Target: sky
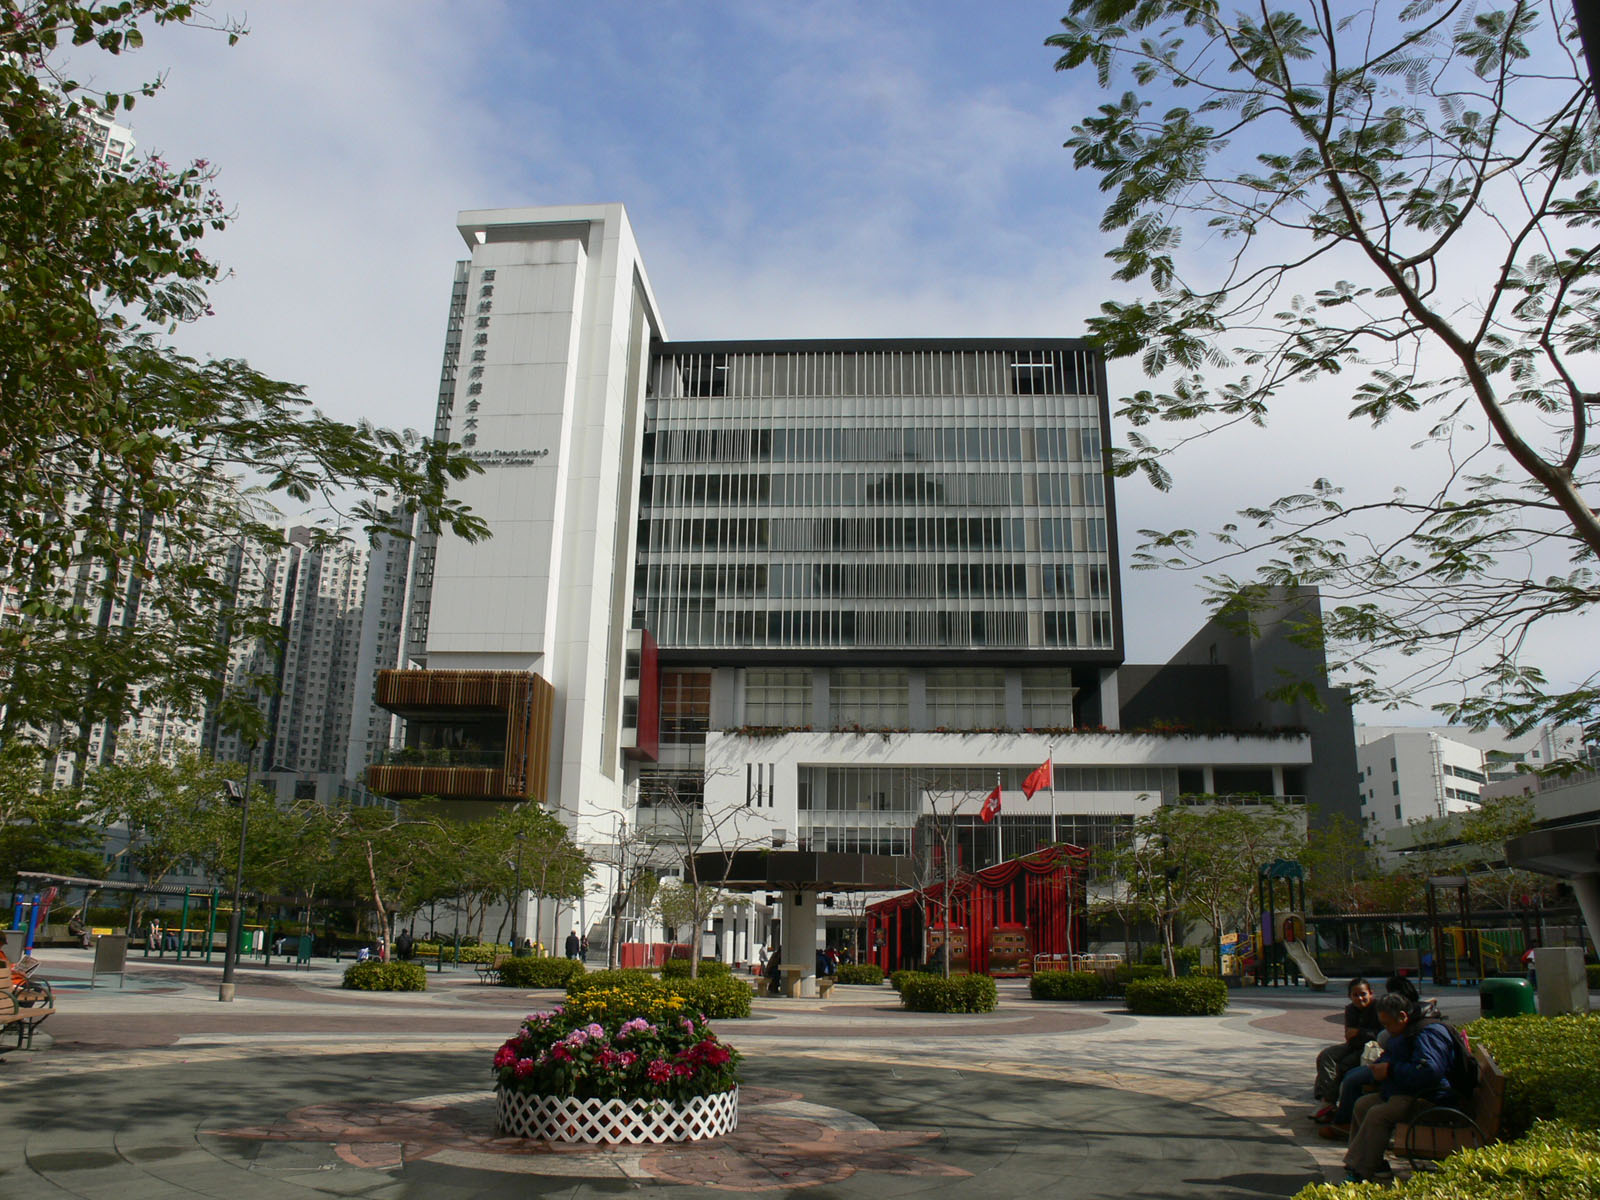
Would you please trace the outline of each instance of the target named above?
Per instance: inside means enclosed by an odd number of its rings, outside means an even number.
[[[1106,100],[1090,76],[1058,74],[1044,39],[1058,27],[1062,1],[787,3],[348,2],[280,0],[253,9],[215,0],[210,15],[244,17],[250,33],[231,49],[215,31],[149,30],[144,49],[95,71],[107,87],[165,72],[162,93],[139,104],[129,120],[140,147],[174,162],[209,159],[235,223],[206,246],[232,273],[210,293],[215,315],[177,333],[189,353],[243,358],[269,375],[303,384],[314,404],[338,418],[431,429],[453,263],[464,254],[454,217],[463,209],[621,201],[627,207],[670,338],[1080,336],[1101,302],[1134,294],[1111,280],[1097,189],[1061,146],[1074,123]],[[1267,429],[1234,430],[1185,451],[1166,494],[1134,479],[1116,485],[1124,564],[1142,528],[1217,528],[1237,511],[1343,471],[1371,484],[1416,477],[1413,430],[1364,431],[1343,420],[1344,407],[1311,395],[1284,405]],[[1128,660],[1163,661],[1207,619],[1196,574],[1123,571]],[[1112,395],[1145,385],[1134,363],[1110,365]],[[1426,723],[1424,710],[1372,718]]]

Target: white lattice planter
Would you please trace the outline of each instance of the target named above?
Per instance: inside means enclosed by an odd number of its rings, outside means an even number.
[[[527,1094],[496,1088],[497,1121],[500,1130],[507,1135],[561,1142],[646,1144],[701,1140],[730,1133],[738,1127],[738,1088],[677,1103],[660,1100],[590,1100]]]

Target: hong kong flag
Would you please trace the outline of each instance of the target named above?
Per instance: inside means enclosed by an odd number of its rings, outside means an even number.
[[[1021,786],[1022,791],[1026,797],[1030,798],[1039,790],[1051,787],[1053,772],[1053,754],[1041,765],[1029,774],[1024,780]]]
[[[994,788],[985,798],[979,815],[983,822],[988,823],[998,816],[1001,810],[1001,786],[997,784]]]

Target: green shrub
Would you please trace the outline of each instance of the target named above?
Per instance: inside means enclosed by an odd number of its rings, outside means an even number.
[[[919,968],[914,969],[902,969],[892,972],[889,977],[891,986],[898,992],[902,992],[904,982],[909,977],[928,974],[939,974],[939,972],[932,972]]]
[[[574,977],[567,985],[568,1001],[598,1004],[608,1012],[643,1012],[657,1007],[667,998],[678,997],[686,1011],[704,1013],[707,1018],[720,1019],[749,1017],[752,994],[749,984],[730,975],[693,980],[685,979],[663,980],[648,971],[636,969],[592,972]]]
[[[396,962],[382,963],[374,961],[353,963],[344,973],[342,985],[345,989],[375,991],[397,991],[416,992],[425,991],[427,987],[427,977],[425,969],[418,963]]]
[[[1561,1119],[1581,1128],[1600,1130],[1600,1014],[1567,1014],[1549,1017],[1533,1015],[1479,1019],[1466,1027],[1468,1037],[1485,1046],[1506,1078],[1501,1136],[1515,1137],[1538,1120]]]
[[[431,959],[437,957],[448,963],[457,961],[467,964],[491,962],[496,955],[511,954],[511,946],[495,944],[470,945],[463,939],[458,961],[453,943],[416,942],[414,949],[415,956]]]
[[[753,993],[750,984],[729,975],[691,980],[676,980],[660,985],[665,989],[682,996],[690,1009],[704,1014],[709,1019],[744,1018],[750,1016]]]
[[[651,985],[661,982],[653,972],[637,968],[598,970],[574,976],[567,986],[568,996],[574,996],[584,991],[615,988],[628,989],[638,987],[654,994],[655,990]]]
[[[528,988],[566,988],[575,976],[583,974],[585,969],[580,961],[563,958],[544,958],[524,957],[508,959],[501,964],[498,981],[501,986]]]
[[[1044,971],[1034,973],[1029,980],[1030,996],[1036,1000],[1095,1000],[1104,997],[1106,989],[1105,980],[1095,972]]]
[[[1200,959],[1200,948],[1196,946],[1177,945],[1172,948],[1179,975],[1190,973],[1199,967]],[[1139,965],[1158,967],[1165,974],[1164,948],[1160,944],[1145,947],[1139,961]]]
[[[1116,965],[1112,972],[1112,977],[1107,990],[1107,995],[1123,995],[1130,983],[1136,980],[1167,977],[1164,967],[1139,964],[1123,964]]]
[[[1441,1160],[1439,1172],[1417,1173],[1391,1187],[1376,1183],[1314,1184],[1299,1191],[1293,1200],[1374,1200],[1378,1197],[1415,1200],[1600,1200],[1600,1135],[1559,1122],[1539,1123],[1525,1139],[1460,1151]]]
[[[928,1012],[989,1012],[997,1006],[997,991],[994,978],[984,975],[957,975],[949,978],[923,973],[909,973],[900,988],[902,1006],[909,1011]]]
[[[1162,977],[1135,979],[1126,986],[1126,1000],[1129,1011],[1140,1015],[1220,1015],[1228,1006],[1228,991],[1221,979],[1193,976],[1175,979]]]
[[[690,975],[690,962],[685,959],[668,959],[660,969],[660,979],[688,979]],[[732,970],[729,965],[717,960],[704,959],[699,963],[698,978],[732,977]]]
[[[885,976],[881,968],[874,964],[841,964],[837,971],[837,981],[841,984],[881,985]]]

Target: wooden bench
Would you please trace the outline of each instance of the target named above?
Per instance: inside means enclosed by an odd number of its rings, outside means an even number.
[[[17,1049],[31,1048],[34,1030],[54,1012],[53,992],[46,980],[29,980],[26,984],[13,988],[0,990],[0,1026],[17,1029]]]
[[[1395,1152],[1406,1159],[1413,1169],[1428,1169],[1429,1164],[1458,1150],[1482,1146],[1497,1138],[1502,1118],[1506,1079],[1482,1043],[1474,1044],[1472,1052],[1479,1066],[1479,1082],[1466,1109],[1441,1106],[1420,1112],[1412,1121],[1398,1124],[1394,1136]]]
[[[493,956],[490,961],[474,964],[481,982],[498,984],[502,965],[512,957],[510,954],[500,953]]]

